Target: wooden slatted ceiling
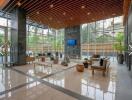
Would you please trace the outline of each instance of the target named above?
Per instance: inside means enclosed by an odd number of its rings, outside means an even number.
[[[119,16],[123,14],[123,0],[11,0],[8,5],[3,9],[6,11],[7,11],[14,8],[15,7],[20,7],[26,10],[26,14],[27,18],[28,18],[39,23],[48,25],[49,27],[56,28],[61,28],[65,27],[72,26],[85,23],[92,22],[96,20],[99,20],[109,18],[115,16]]]
[[[0,9],[2,9],[9,1],[10,0],[0,0]]]
[[[123,24],[125,25],[126,21],[127,21],[129,8],[132,1],[132,0],[124,0],[123,12],[124,14]]]

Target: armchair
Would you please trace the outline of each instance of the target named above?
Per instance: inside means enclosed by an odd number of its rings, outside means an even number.
[[[95,63],[92,65],[91,66],[93,76],[94,74],[94,70],[102,71],[103,76],[105,76],[105,72],[108,72],[109,67],[110,63],[111,62],[107,59],[104,59],[103,61],[103,65],[101,67],[99,63]]]

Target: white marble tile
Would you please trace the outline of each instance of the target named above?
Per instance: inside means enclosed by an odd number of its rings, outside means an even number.
[[[22,88],[16,90],[12,92],[10,92],[4,95],[0,96],[0,99],[3,100],[76,100],[76,99],[63,93],[58,91],[54,89],[44,85],[45,84],[40,84],[39,82],[35,82]]]
[[[117,66],[111,66],[109,74],[104,77],[103,77],[101,72],[97,71],[94,76],[92,74],[90,68],[89,69],[85,69],[85,71],[81,73],[76,71],[76,68],[73,68],[63,72],[57,74],[47,78],[43,79],[44,80],[56,85],[60,86],[67,89],[80,94],[91,98],[97,100],[106,100],[108,99],[104,99],[108,97],[109,98],[108,100],[114,100],[115,98],[116,82],[116,68],[113,68]],[[104,96],[105,94],[105,97]]]
[[[21,85],[25,83],[27,83],[31,81],[32,81],[34,80],[24,75],[18,73],[18,72],[7,69],[0,68],[0,92],[10,89],[17,86]]]
[[[68,66],[63,66],[59,63],[60,64],[52,64],[52,67],[43,66],[37,65],[36,66],[34,69],[34,64],[28,64],[23,66],[15,67],[14,68],[25,73],[29,74],[33,76],[35,76],[39,78],[49,75],[53,73],[55,73],[59,71],[63,70],[76,65],[76,63],[72,62],[71,63],[70,62]]]

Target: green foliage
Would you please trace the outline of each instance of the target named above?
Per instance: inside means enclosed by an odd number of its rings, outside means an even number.
[[[64,37],[64,31],[59,31],[59,32],[56,37],[53,38],[55,39],[51,39],[49,40],[51,44],[51,46],[52,46],[54,50],[61,50],[62,48]]]
[[[96,38],[95,34],[91,33],[95,31],[95,26],[94,25],[88,26],[90,27],[89,31],[90,30],[89,32],[88,29],[86,28],[88,28],[86,24],[84,27],[83,25],[81,32],[82,30],[82,35],[81,33],[82,39],[82,43],[90,43],[88,42],[92,43],[95,42],[95,36]],[[89,39],[89,37],[90,37],[90,38]]]
[[[28,43],[27,41],[29,47],[30,46],[35,46],[37,42],[38,43],[40,41],[42,41],[41,37],[38,35],[31,34],[28,39]]]
[[[113,46],[115,49],[115,51],[116,49],[118,53],[122,53],[125,49],[124,42],[123,44],[124,40],[124,33],[120,32],[118,34],[117,32],[115,39],[116,41],[113,45]]]
[[[99,34],[97,34],[99,33],[95,31],[95,25],[93,24],[89,25],[88,24],[88,28],[87,25],[83,26],[82,29],[82,35],[81,33],[82,39],[82,43],[106,43],[113,42],[113,36],[109,34],[103,34],[103,31],[101,35]],[[97,23],[96,28],[99,29],[99,24],[98,25]]]
[[[83,59],[87,61],[88,59],[89,58],[85,58]]]
[[[37,47],[42,46],[42,44],[46,44],[43,46],[45,46],[49,47],[47,46],[51,47],[48,49],[59,50],[63,49],[62,45],[64,44],[64,31],[62,30],[57,33],[57,35],[54,33],[56,33],[55,30],[51,29],[53,30],[50,30],[50,33],[44,36],[35,34],[31,32],[30,33],[28,38],[26,39],[28,39],[27,42],[27,43],[29,47],[33,47],[37,45]],[[41,45],[38,45],[39,44]]]
[[[29,37],[29,42],[32,43],[37,43],[39,40],[39,36],[35,35]]]
[[[101,34],[103,35],[97,37],[96,40],[97,43],[108,43],[113,41],[113,37],[109,35],[105,34]]]
[[[122,43],[124,40],[124,33],[120,32],[119,31],[116,35],[115,40],[120,43]]]
[[[4,41],[4,37],[0,32],[0,45],[2,45]]]

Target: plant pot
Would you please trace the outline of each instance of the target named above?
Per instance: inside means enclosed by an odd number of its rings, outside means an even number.
[[[117,56],[117,60],[119,64],[123,64],[124,60],[124,55],[122,54],[118,54]]]
[[[88,64],[89,63],[85,62],[83,63],[85,68],[88,68]]]
[[[54,59],[53,55],[52,57],[51,55],[50,60],[53,61]]]
[[[79,64],[76,66],[76,70],[79,72],[83,72],[84,70],[84,66]]]

